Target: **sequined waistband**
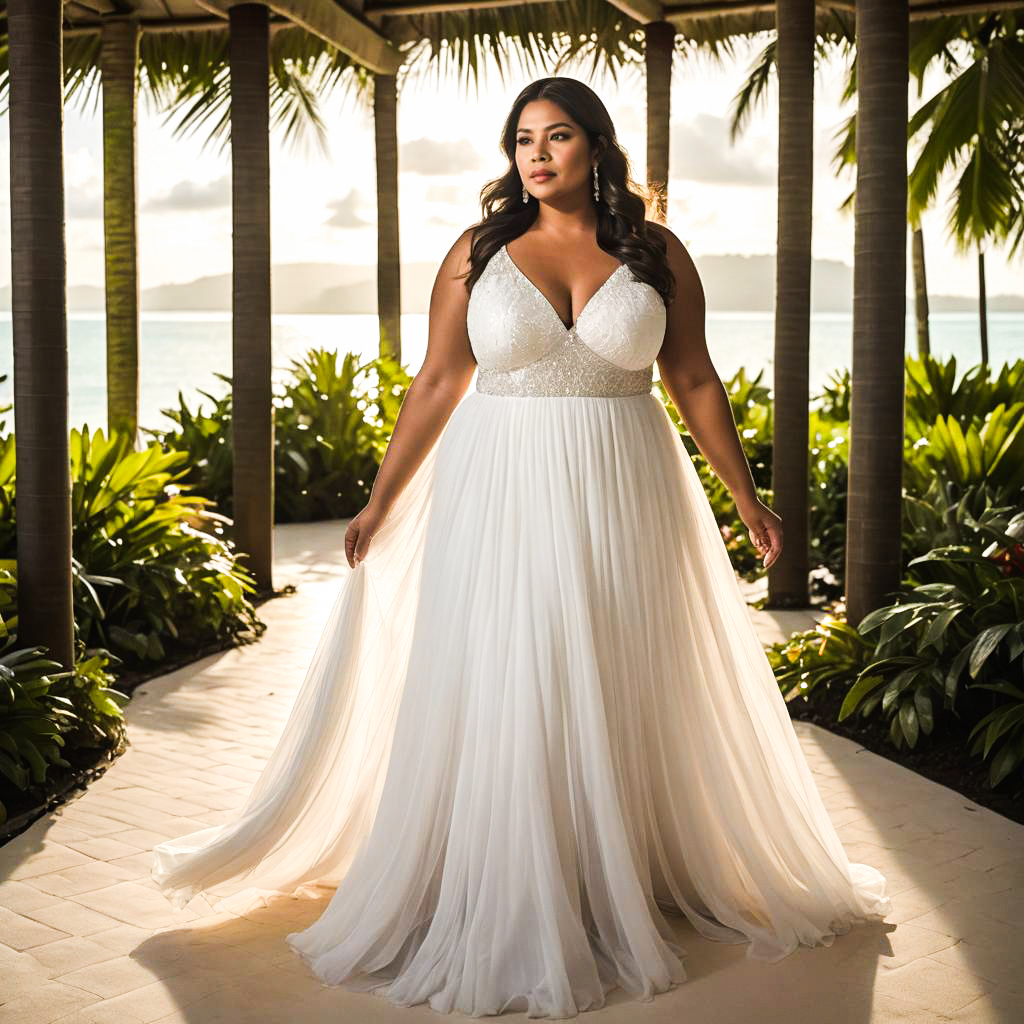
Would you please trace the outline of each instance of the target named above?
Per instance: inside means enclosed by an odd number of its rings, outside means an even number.
[[[653,377],[649,371],[645,379],[638,381],[635,386],[610,388],[605,386],[594,386],[585,382],[568,382],[563,385],[554,385],[550,387],[539,386],[536,382],[525,382],[512,379],[508,373],[492,373],[480,370],[475,391],[489,395],[526,397],[626,397],[651,393]]]
[[[484,394],[530,397],[586,396],[601,397],[615,397],[650,393],[653,381],[653,365],[636,370],[626,370],[604,359],[573,337],[569,343],[558,346],[554,352],[523,366],[510,370],[500,370],[484,367],[478,368],[476,390]]]

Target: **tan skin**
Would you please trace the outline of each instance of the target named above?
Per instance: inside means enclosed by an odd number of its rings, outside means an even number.
[[[601,147],[591,147],[582,128],[551,100],[535,100],[524,106],[517,129],[516,164],[527,190],[538,199],[539,213],[531,228],[508,245],[508,255],[545,296],[568,327],[619,263],[597,245],[592,171]],[[738,513],[768,568],[780,556],[783,539],[781,518],[758,499],[726,392],[709,356],[705,335],[705,298],[697,269],[681,241],[665,226],[648,221],[648,230],[660,232],[667,242],[667,262],[676,277],[676,296],[667,309],[666,334],[657,360],[661,381],[696,444],[733,497]],[[458,275],[468,271],[472,228],[462,232],[442,261],[430,296],[427,352],[422,366],[409,387],[367,504],[350,523],[344,538],[349,567],[359,565],[386,513],[433,446],[470,383],[476,368],[469,342],[466,321],[468,294]],[[545,180],[532,179],[530,173],[541,166],[554,173]]]

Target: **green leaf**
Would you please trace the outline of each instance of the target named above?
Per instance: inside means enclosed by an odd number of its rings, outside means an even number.
[[[864,675],[859,678],[847,693],[841,706],[838,718],[841,721],[851,715],[863,698],[886,681],[883,675]]]
[[[904,700],[901,704],[899,710],[899,719],[902,732],[911,748],[915,747],[918,739],[919,731],[919,723],[915,703],[911,700]]]
[[[993,760],[990,770],[989,781],[990,788],[995,788],[1015,769],[1019,766],[1024,758],[1024,736],[1015,743],[1008,742],[1003,745]]]
[[[921,730],[927,735],[931,733],[934,725],[933,705],[931,695],[923,689],[916,689],[914,693],[913,697]]]
[[[969,665],[969,673],[972,678],[976,678],[984,663],[1007,633],[1015,627],[1014,622],[990,627],[982,631],[971,643],[972,648]]]
[[[918,646],[919,653],[923,647],[935,644],[943,636],[951,622],[963,610],[963,606],[956,606],[949,608],[945,608],[937,614],[929,624]]]

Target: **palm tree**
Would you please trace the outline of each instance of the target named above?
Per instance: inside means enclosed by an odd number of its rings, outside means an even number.
[[[274,478],[271,324],[269,89],[269,23],[267,7],[257,4],[244,4],[230,8],[229,44],[232,190],[232,414],[233,500],[235,539],[262,591],[272,590]]]
[[[854,626],[899,587],[901,567],[904,359],[906,296],[907,151],[906,146],[909,16],[907,0],[858,0],[856,22],[856,47],[861,71],[856,135],[857,179],[854,260],[853,345],[847,535],[845,576],[847,620]]]
[[[675,59],[688,60],[705,56],[720,64],[725,57],[734,55],[736,41],[773,28],[776,18],[770,13],[708,15],[645,23],[643,27],[643,47],[641,57],[645,66],[647,90],[646,126],[647,130],[647,184],[656,200],[655,219],[662,221],[667,219],[671,144],[670,117],[671,77]],[[635,61],[634,40],[628,37],[617,43],[614,38],[603,38],[596,44],[604,48],[614,45],[621,46],[631,63]]]
[[[842,97],[845,102],[856,96],[856,79],[853,16],[842,11],[833,10],[818,13],[816,20],[816,59],[821,62],[838,52],[850,59],[846,85]],[[911,23],[910,67],[912,73],[921,86],[926,65],[940,54],[949,40],[953,18],[947,17]],[[759,99],[764,95],[777,59],[776,44],[773,39],[759,57],[734,102],[734,113],[731,129],[733,138],[739,133]],[[922,355],[930,352],[928,298],[923,228],[911,215],[913,270],[918,350]],[[838,143],[832,159],[837,172],[855,163],[855,113],[844,122],[836,137]],[[853,196],[852,192],[839,208],[852,210]]]
[[[378,232],[377,275],[380,345],[382,353],[401,361],[401,290],[398,189],[399,185],[397,123],[398,101],[396,76],[375,74],[373,92],[373,118],[375,138],[377,195],[378,199]]]
[[[128,432],[135,444],[138,426],[138,391],[139,285],[138,279],[136,195],[137,173],[136,148],[136,73],[140,32],[137,17],[110,17],[104,20],[101,36],[100,64],[103,87],[103,126],[106,337],[107,375],[107,430]]]
[[[66,285],[62,148],[61,43],[61,0],[11,0],[7,10],[7,61],[14,82],[10,90],[12,323],[14,347],[14,405],[17,481],[18,635],[22,644],[42,644],[66,670],[74,665],[72,595],[70,475],[67,379]]]
[[[921,249],[920,278],[915,278],[918,293],[926,295],[924,284],[923,238],[920,234],[920,217],[934,201],[942,173],[960,168],[961,175],[955,187],[947,226],[958,251],[978,247],[979,305],[982,362],[988,362],[986,305],[984,282],[984,245],[1010,238],[1016,229],[1019,243],[1024,224],[1020,213],[1024,198],[1024,174],[1021,157],[1024,117],[1024,16],[1006,11],[989,15],[947,16],[912,26],[909,66],[921,96],[926,71],[939,64],[952,80],[915,112],[908,122],[908,138],[926,136],[909,177],[908,217],[915,230],[915,251]],[[855,161],[855,115],[842,126],[836,157],[837,166]],[[920,309],[918,311],[919,350],[927,351],[927,337],[922,339]],[[855,93],[855,62],[847,86],[847,97]],[[969,48],[970,60],[956,56]],[[852,192],[843,205],[852,204]]]
[[[564,0],[554,3],[431,13],[386,19],[383,30],[402,55],[403,65],[395,77],[369,73],[331,45],[296,28],[282,29],[272,37],[271,60],[278,83],[295,101],[288,123],[296,134],[312,126],[326,155],[318,97],[336,94],[374,110],[377,167],[378,247],[378,311],[381,327],[380,350],[401,358],[398,236],[397,101],[405,84],[449,78],[479,88],[482,67],[489,59],[503,79],[516,63],[529,73],[549,75],[577,66],[593,74],[607,72],[612,78],[647,61],[644,27],[604,0]],[[169,117],[176,119],[176,133],[208,128],[208,142],[227,140],[225,56],[213,46],[168,60],[175,67],[175,95],[168,99]],[[769,27],[770,14],[703,17],[678,22],[667,55],[703,52],[718,60],[731,50],[733,37]],[[651,168],[668,167],[668,97],[648,119],[648,161]],[[280,78],[278,58],[285,57],[289,79]],[[660,71],[667,84],[668,71]]]
[[[773,504],[786,524],[786,551],[768,572],[770,607],[805,606],[809,603],[809,498],[808,435],[810,290],[812,257],[811,244],[813,196],[813,106],[815,63],[838,42],[848,41],[852,30],[846,19],[831,12],[817,13],[809,0],[779,0],[776,9],[777,33],[766,46],[734,101],[730,135],[734,141],[749,117],[757,100],[764,96],[772,70],[779,68],[778,205],[774,358],[774,396],[772,480]]]
[[[666,20],[645,24],[645,55],[647,92],[646,126],[647,162],[647,185],[659,199],[655,219],[663,223],[666,219],[668,195],[670,140],[670,107],[672,62],[675,49],[676,26]]]
[[[912,227],[912,248],[913,276],[915,291],[916,336],[919,358],[930,354],[929,310],[925,258],[925,251],[923,229],[919,222]]]
[[[774,507],[786,524],[788,554],[769,570],[769,603],[772,607],[809,605],[808,497],[809,476],[807,439],[809,427],[809,345],[813,179],[813,121],[815,17],[814,0],[781,0],[777,3],[779,84],[777,273],[776,278],[774,396],[772,482]]]
[[[104,200],[106,335],[108,429],[125,429],[136,436],[138,415],[138,300],[136,176],[136,107],[140,96],[168,112],[168,120],[184,111],[183,121],[195,124],[204,120],[203,90],[217,91],[225,104],[216,111],[227,124],[228,73],[228,33],[222,30],[140,33],[136,17],[105,17],[102,27],[72,28],[63,33],[64,102],[84,110],[94,105],[102,89],[104,156]],[[326,134],[299,66],[304,59],[321,54],[327,44],[300,27],[292,27],[274,33],[270,46],[271,119],[286,144],[301,144],[311,129],[322,144]],[[2,20],[8,3],[0,0],[0,98],[5,97],[9,86],[5,27]],[[198,91],[200,106],[193,121],[185,107],[198,93],[181,92],[186,80]],[[204,67],[220,77],[215,85],[201,78]],[[339,71],[353,64],[349,57],[340,54],[336,62]]]
[[[978,248],[979,307],[982,361],[988,362],[986,302],[984,278],[984,246],[989,243],[1006,240],[1014,230],[1022,231],[1020,220],[1013,217],[1024,193],[1024,178],[1020,158],[1024,110],[1024,15],[1011,11],[997,11],[990,14],[947,19],[949,41],[962,41],[970,50],[966,64],[957,59],[948,41],[931,60],[941,59],[952,80],[911,117],[908,131],[911,138],[928,127],[928,133],[910,176],[910,214],[916,216],[933,202],[940,177],[948,168],[958,170],[947,227],[958,251]]]

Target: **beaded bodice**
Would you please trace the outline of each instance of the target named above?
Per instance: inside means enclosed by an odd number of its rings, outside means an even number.
[[[490,259],[470,294],[467,313],[468,338],[478,366],[476,391],[495,395],[616,397],[650,392],[653,379],[653,364],[661,347],[666,327],[666,309],[660,294],[650,285],[635,278],[627,265],[621,263],[587,302],[572,326],[567,328],[550,302],[516,265],[503,245]]]

